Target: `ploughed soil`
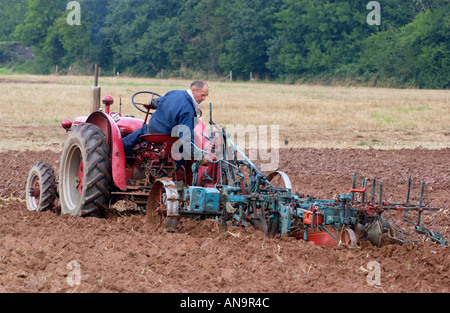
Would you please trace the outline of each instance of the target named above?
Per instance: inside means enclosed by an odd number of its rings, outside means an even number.
[[[419,244],[373,246],[368,242],[361,242],[358,249],[352,251],[342,247],[325,248],[290,237],[270,238],[252,228],[228,227],[226,231],[214,220],[183,219],[179,222],[179,233],[170,234],[148,228],[143,213],[110,211],[105,218],[63,216],[50,212],[29,212],[24,201],[27,173],[35,161],[45,161],[53,164],[56,173],[59,167],[59,154],[49,151],[12,151],[0,153],[0,292],[87,292],[204,293],[235,293],[239,292],[262,293],[344,292],[409,293],[446,293],[450,291],[450,256],[448,247],[435,244],[418,236]],[[441,211],[427,216],[426,221],[448,237],[450,220],[450,149],[428,151],[424,149],[385,151],[380,150],[284,149],[280,151],[280,169],[289,175],[296,193],[330,199],[349,190],[354,171],[358,173],[358,186],[363,177],[383,179],[386,200],[393,202],[404,202],[407,180],[410,175],[414,181],[411,201],[417,201],[420,183],[423,179],[427,184],[424,200],[428,205],[440,207]]]

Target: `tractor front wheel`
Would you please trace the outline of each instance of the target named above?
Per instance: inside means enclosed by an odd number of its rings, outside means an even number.
[[[26,189],[26,202],[28,210],[39,212],[49,210],[53,211],[56,197],[56,186],[54,172],[52,167],[49,163],[41,162],[37,162],[32,167],[27,178]]]
[[[61,158],[59,176],[59,190],[61,210],[61,214],[68,214],[76,216],[84,216],[88,215],[103,216],[108,205],[109,201],[109,186],[111,182],[111,163],[109,155],[109,147],[107,143],[106,137],[100,128],[93,124],[88,123],[75,126],[68,136],[64,146]]]

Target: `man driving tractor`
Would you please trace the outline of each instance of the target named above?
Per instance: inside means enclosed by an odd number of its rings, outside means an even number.
[[[148,134],[162,134],[173,135],[174,130],[180,139],[187,141],[185,144],[189,145],[194,133],[194,119],[201,116],[201,112],[199,106],[206,98],[209,94],[209,87],[207,83],[201,80],[198,80],[193,82],[188,90],[174,90],[169,92],[164,96],[157,99],[157,109],[153,114],[148,124],[142,125],[144,126],[123,139],[123,146],[126,155],[131,155],[133,147],[135,146],[141,136]],[[176,129],[180,126],[186,126],[190,131],[191,136],[182,136],[182,128]]]

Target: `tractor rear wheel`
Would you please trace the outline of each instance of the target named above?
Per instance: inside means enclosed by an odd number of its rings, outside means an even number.
[[[94,215],[100,217],[104,215],[109,203],[109,186],[111,182],[111,163],[109,155],[109,147],[107,143],[106,137],[100,128],[93,124],[87,123],[75,126],[68,136],[63,148],[60,165],[59,178],[59,190],[61,210],[61,214],[68,214],[78,216]]]
[[[52,167],[49,163],[41,162],[36,162],[31,168],[27,179],[26,188],[26,202],[28,210],[39,212],[49,210],[53,211],[56,197],[56,187],[54,171]]]

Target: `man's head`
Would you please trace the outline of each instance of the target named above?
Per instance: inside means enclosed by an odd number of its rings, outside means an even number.
[[[197,80],[192,83],[190,88],[192,92],[194,98],[198,104],[201,104],[206,98],[209,94],[209,87],[206,82],[199,80]]]

